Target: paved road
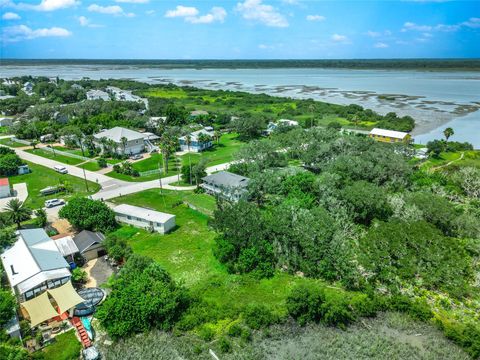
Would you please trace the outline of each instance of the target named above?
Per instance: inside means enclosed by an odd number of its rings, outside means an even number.
[[[101,185],[101,190],[90,197],[93,199],[101,199],[105,200],[154,188],[160,188],[160,179],[150,181],[140,182],[128,182],[112,178],[103,174],[82,169],[73,165],[69,165],[50,159],[45,158],[19,149],[15,149],[20,158],[52,169],[56,165],[60,165],[66,167],[70,175],[84,179],[84,172],[88,181],[96,182]],[[163,189],[182,191],[195,190],[195,186],[182,187],[170,185],[178,181],[178,175],[162,178],[161,183]],[[207,168],[206,171],[208,174],[227,169],[231,163],[224,163]]]

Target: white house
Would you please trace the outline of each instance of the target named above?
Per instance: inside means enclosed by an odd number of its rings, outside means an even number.
[[[17,241],[1,255],[1,259],[10,284],[15,293],[21,301],[30,300],[46,290],[57,287],[66,283],[70,280],[71,275],[69,270],[69,266],[53,240],[51,240],[43,229],[29,229],[17,231]]]
[[[202,178],[203,183],[200,186],[209,194],[216,196],[218,196],[231,201],[238,201],[247,195],[247,187],[249,182],[249,178],[225,171],[221,171]]]
[[[10,126],[14,123],[13,122],[12,118],[5,117],[1,117],[3,118],[0,118],[0,127],[6,126]]]
[[[121,127],[115,127],[111,129],[106,130],[94,135],[96,145],[103,148],[102,141],[101,139],[104,138],[114,141],[116,145],[116,152],[119,154],[124,154],[131,155],[138,154],[144,151],[146,143],[145,135],[139,132]],[[127,141],[124,148],[122,141],[124,137]]]
[[[158,232],[162,234],[168,233],[170,231],[176,226],[175,215],[173,215],[145,208],[124,204],[120,204],[113,209],[117,221],[145,229],[151,231]]]
[[[106,92],[99,90],[90,90],[86,92],[87,100],[99,100],[110,101],[110,95]]]
[[[26,82],[25,84],[24,82],[23,90],[27,95],[31,95],[33,94],[33,90],[34,86],[31,82]]]
[[[285,127],[294,127],[299,125],[300,124],[296,121],[287,119],[281,119],[276,122],[277,123],[271,122],[269,123],[266,130],[267,134],[269,134],[274,131],[280,126]]]
[[[213,133],[212,131],[209,131],[204,128],[200,130],[196,131],[184,136],[180,137],[179,140],[181,151],[200,152],[211,147],[212,147]],[[210,140],[205,142],[200,141],[202,134],[208,136]],[[188,145],[188,136],[190,137],[190,142]]]
[[[0,178],[0,198],[4,198],[9,197],[11,196],[11,192],[8,178]]]

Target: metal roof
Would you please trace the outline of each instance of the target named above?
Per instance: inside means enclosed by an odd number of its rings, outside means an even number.
[[[230,172],[224,171],[220,171],[220,172],[207,176],[202,179],[204,182],[211,183],[219,187],[228,187],[232,188],[237,187],[247,187],[249,180],[250,179]]]
[[[37,275],[46,273],[52,270],[62,269],[67,271],[68,265],[55,244],[54,240],[50,239],[43,229],[27,229],[17,231],[18,238],[16,242],[1,255],[1,258],[11,286],[18,286],[25,289],[29,286],[33,287],[37,285],[37,280],[33,281],[35,279],[41,279]],[[23,282],[28,282],[28,286],[21,286]]]
[[[140,207],[130,205],[126,204],[121,204],[112,209],[116,214],[132,216],[148,221],[160,223],[165,223],[176,216],[174,215],[165,213]]]
[[[0,186],[9,186],[9,182],[8,178],[0,178]]]
[[[57,247],[64,257],[77,253],[79,250],[76,245],[71,236],[65,236],[54,240]]]
[[[189,134],[190,135],[190,139],[192,142],[197,141],[201,133],[209,136],[212,137],[213,135],[214,134],[210,131],[205,130],[207,129],[202,129],[197,131],[196,131]],[[179,138],[181,140],[186,140],[186,136],[188,135],[186,135]]]
[[[408,134],[409,133],[403,132],[390,130],[377,128],[375,128],[370,131],[370,135],[384,136],[393,138],[404,139]]]
[[[95,138],[98,139],[105,137],[114,141],[117,143],[121,143],[121,139],[124,137],[129,141],[143,139],[145,136],[141,133],[136,131],[121,127],[115,127],[108,130],[106,130],[94,135]]]
[[[105,237],[102,233],[98,232],[94,232],[86,230],[84,230],[75,236],[74,236],[73,240],[80,253],[82,253],[93,245],[96,244],[100,244],[104,241]]]

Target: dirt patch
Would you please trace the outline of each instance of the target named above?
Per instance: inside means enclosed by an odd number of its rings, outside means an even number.
[[[66,234],[70,235],[74,232],[72,227],[68,220],[64,219],[60,219],[53,222],[52,225],[57,230],[59,234]]]

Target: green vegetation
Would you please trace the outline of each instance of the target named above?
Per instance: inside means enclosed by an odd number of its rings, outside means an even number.
[[[29,195],[25,203],[28,206],[32,208],[44,207],[44,200],[61,197],[68,199],[74,195],[81,196],[87,195],[96,192],[100,189],[99,185],[92,182],[88,182],[90,192],[87,192],[85,188],[85,183],[83,179],[77,178],[67,174],[60,174],[52,169],[28,162],[26,162],[29,166],[31,173],[22,175],[13,176],[9,178],[11,184],[26,183]],[[67,193],[59,193],[46,196],[40,196],[40,190],[50,186],[56,186],[62,184],[67,188]]]
[[[60,153],[55,153],[38,148],[39,149],[30,149],[25,151],[45,158],[61,162],[70,165],[76,165],[83,162],[83,160],[68,156],[59,154]]]
[[[75,197],[68,202],[59,212],[59,217],[67,219],[71,225],[75,227],[78,231],[84,230],[99,231],[104,232],[111,231],[116,228],[117,225],[114,212],[103,202],[99,200],[93,200],[83,197]]]
[[[24,144],[11,140],[13,139],[5,138],[4,139],[0,139],[0,144],[10,147],[22,147],[29,146]]]
[[[75,331],[73,330],[64,333],[59,335],[55,337],[54,343],[48,346],[42,350],[43,359],[48,360],[77,360],[80,355],[81,345],[77,339],[75,335]]]
[[[4,147],[0,147],[0,176],[7,176],[16,175],[18,172],[18,167],[23,164],[23,163],[19,156],[15,152],[15,151],[9,148]]]

